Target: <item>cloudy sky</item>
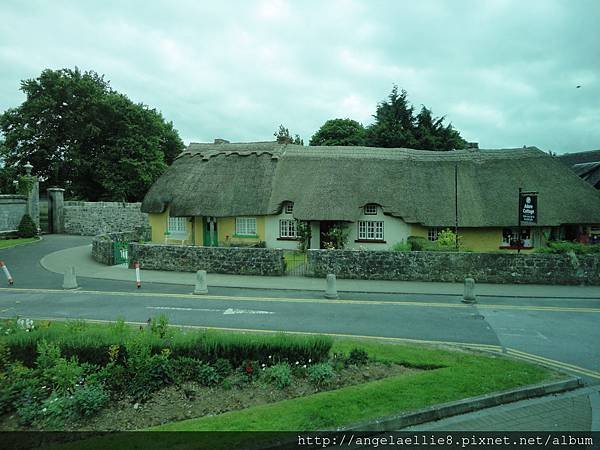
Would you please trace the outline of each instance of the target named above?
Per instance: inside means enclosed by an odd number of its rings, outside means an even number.
[[[479,142],[482,148],[518,147],[529,144],[559,153],[600,149],[600,2],[596,0],[384,1],[362,0],[132,1],[43,1],[1,0],[0,5],[0,112],[19,105],[25,98],[19,90],[21,79],[36,78],[44,69],[77,68],[103,73],[114,89],[161,111],[167,120],[173,121],[184,142],[207,142],[219,137],[235,141],[271,140],[280,122],[307,141],[327,119],[348,117],[369,125],[377,103],[385,99],[395,84],[407,90],[411,103],[430,107],[436,115],[445,115],[467,140]]]

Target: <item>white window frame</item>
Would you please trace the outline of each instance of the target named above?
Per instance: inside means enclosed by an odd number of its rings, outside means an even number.
[[[377,215],[378,213],[378,206],[375,204],[368,204],[364,206],[364,215]]]
[[[287,214],[292,214],[293,212],[294,203],[292,202],[287,202],[284,207],[284,213]]]
[[[358,221],[358,240],[365,241],[384,241],[384,221]]]
[[[279,238],[288,238],[293,239],[297,238],[297,225],[296,220],[292,219],[280,219],[279,222]]]
[[[168,216],[168,225],[167,230],[170,235],[183,235],[187,234],[187,217],[176,217]]]
[[[255,217],[236,217],[235,222],[235,236],[250,236],[254,237],[257,236],[257,221]]]
[[[438,239],[438,235],[441,231],[442,230],[438,227],[430,227],[429,229],[428,227],[428,232],[427,239],[430,241],[435,241]]]
[[[516,227],[506,227],[502,229],[501,247],[513,247],[510,242],[518,241],[519,237],[519,229]],[[529,237],[523,240],[523,248],[533,248],[532,229],[528,227],[522,227],[521,232],[521,236],[525,235]],[[510,230],[510,236],[505,237],[505,230]]]

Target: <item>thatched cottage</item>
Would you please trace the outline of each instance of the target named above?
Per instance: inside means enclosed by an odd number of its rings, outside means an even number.
[[[276,142],[232,143],[219,141],[214,144],[190,144],[150,189],[142,203],[142,211],[149,213],[153,241],[159,243],[175,239],[187,244],[211,246],[264,241],[269,248],[297,248],[298,220],[308,223],[312,232],[310,248],[321,248],[325,234],[333,223],[345,222],[350,228],[348,248],[388,249],[411,236],[421,236],[434,240],[441,229],[454,227],[457,216],[462,245],[475,250],[510,250],[518,236],[518,188],[538,192],[537,219],[535,226],[521,228],[526,247],[538,247],[551,237],[570,237],[594,224],[600,224],[600,193],[558,161],[535,147],[497,150],[473,149],[447,152],[361,147],[317,147],[280,144]],[[455,197],[455,166],[457,180]]]

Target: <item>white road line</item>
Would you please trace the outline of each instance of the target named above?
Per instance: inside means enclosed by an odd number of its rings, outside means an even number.
[[[218,312],[225,315],[240,314],[273,314],[275,313],[270,311],[256,310],[249,310],[229,308],[225,309],[226,310],[220,309],[196,308],[182,307],[153,306],[147,306],[146,309],[161,310],[188,311],[214,312]]]
[[[214,312],[222,312],[225,310],[219,309],[213,309],[199,308],[177,307],[152,306],[148,306],[147,309],[162,310],[168,310],[189,311],[193,311]]]
[[[223,312],[224,315],[237,314],[274,314],[274,312],[257,310],[249,310],[237,309],[229,308]]]

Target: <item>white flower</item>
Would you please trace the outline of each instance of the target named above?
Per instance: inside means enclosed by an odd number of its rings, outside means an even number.
[[[303,365],[303,369],[304,368],[308,367],[305,365],[307,364]]]
[[[299,363],[299,361],[295,361],[297,362],[294,364],[298,365]]]
[[[308,363],[311,363],[312,362],[310,358],[309,357]]]
[[[270,359],[273,357],[270,355],[267,357]]]
[[[42,412],[46,412],[47,410],[48,409],[44,407],[42,410]]]
[[[262,366],[263,368],[267,365],[263,363]]]

